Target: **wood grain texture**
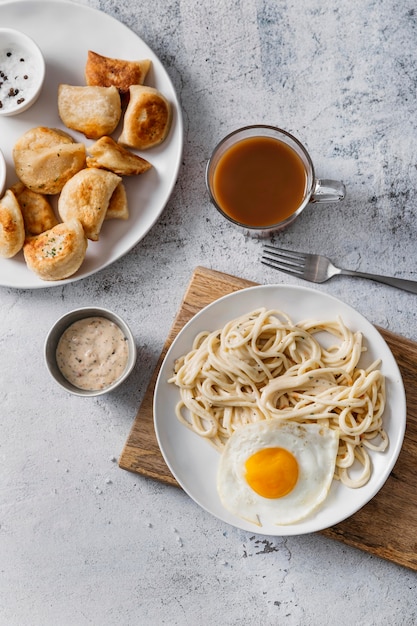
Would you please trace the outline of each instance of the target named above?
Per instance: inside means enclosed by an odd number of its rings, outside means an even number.
[[[417,343],[411,341],[384,329],[378,328],[390,347],[402,373],[407,397],[407,426],[404,444],[396,464],[383,488],[368,504],[346,521],[320,532],[326,536],[417,571],[417,392],[416,388],[417,364]],[[194,271],[180,307],[172,326],[119,460],[119,467],[174,486],[178,485],[165,463],[158,446],[153,425],[153,393],[157,376],[163,360],[174,338],[189,319],[207,305],[224,295],[256,284],[239,278],[198,266]]]

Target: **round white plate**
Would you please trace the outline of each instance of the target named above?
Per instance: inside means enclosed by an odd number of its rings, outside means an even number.
[[[115,19],[97,10],[69,2],[54,0],[19,0],[15,2],[0,3],[0,26],[15,28],[31,36],[38,44],[44,55],[46,63],[46,81],[41,95],[35,106],[15,118],[0,118],[0,147],[7,162],[7,187],[16,182],[12,157],[12,148],[18,138],[28,129],[38,126],[58,127],[68,131],[78,141],[84,142],[87,146],[93,143],[81,134],[66,129],[59,117],[57,106],[58,84],[85,85],[84,71],[89,49],[110,57],[134,60],[148,58],[153,62],[144,84],[158,88],[166,96],[173,106],[173,116],[172,127],[166,140],[158,147],[138,153],[152,163],[153,168],[142,176],[124,177],[130,210],[130,217],[127,221],[113,220],[104,223],[99,242],[89,242],[86,259],[78,272],[64,281],[48,282],[42,281],[26,267],[22,252],[12,259],[0,259],[0,285],[19,288],[45,288],[69,283],[91,275],[114,262],[134,247],[148,232],[160,216],[170,196],[178,175],[183,145],[183,128],[181,112],[175,91],[167,72],[152,50],[133,32]],[[112,136],[117,139],[121,131],[121,124]]]
[[[197,504],[221,520],[241,529],[274,536],[303,534],[318,531],[335,525],[353,514],[373,498],[386,481],[398,457],[404,437],[406,418],[406,406],[405,393],[399,368],[387,344],[375,327],[354,309],[333,297],[309,288],[278,285],[268,285],[248,288],[223,297],[205,308],[189,321],[173,342],[164,360],[156,384],[154,396],[154,422],[157,439],[162,453],[170,470],[180,485]],[[328,498],[317,512],[297,524],[280,526],[265,524],[261,527],[234,516],[223,507],[217,494],[216,481],[219,454],[211,445],[179,422],[176,418],[174,408],[180,397],[178,387],[166,382],[172,374],[175,360],[190,350],[194,338],[200,331],[220,329],[226,322],[260,307],[278,309],[288,314],[294,322],[309,318],[320,320],[333,319],[339,315],[350,329],[362,331],[367,350],[361,358],[360,365],[369,365],[378,358],[382,359],[381,370],[386,378],[387,405],[384,414],[384,424],[390,440],[389,448],[384,453],[372,453],[373,470],[370,481],[363,488],[351,489],[334,480]]]

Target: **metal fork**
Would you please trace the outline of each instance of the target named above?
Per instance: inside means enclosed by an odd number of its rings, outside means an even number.
[[[360,272],[336,267],[328,258],[324,256],[293,251],[274,247],[275,246],[265,245],[263,255],[261,261],[263,264],[279,270],[292,276],[299,277],[311,282],[322,283],[339,274],[364,278],[380,282],[412,293],[417,294],[417,282],[404,279],[373,274]]]

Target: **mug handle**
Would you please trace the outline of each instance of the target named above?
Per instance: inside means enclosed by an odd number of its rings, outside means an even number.
[[[346,194],[346,190],[345,186],[342,182],[328,179],[317,179],[309,202],[315,203],[336,202],[343,200]]]

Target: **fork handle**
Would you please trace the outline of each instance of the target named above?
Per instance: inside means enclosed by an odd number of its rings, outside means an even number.
[[[417,282],[405,279],[380,275],[373,274],[356,271],[341,269],[339,273],[346,275],[360,277],[373,280],[382,283],[407,291],[412,293],[417,294]]]

